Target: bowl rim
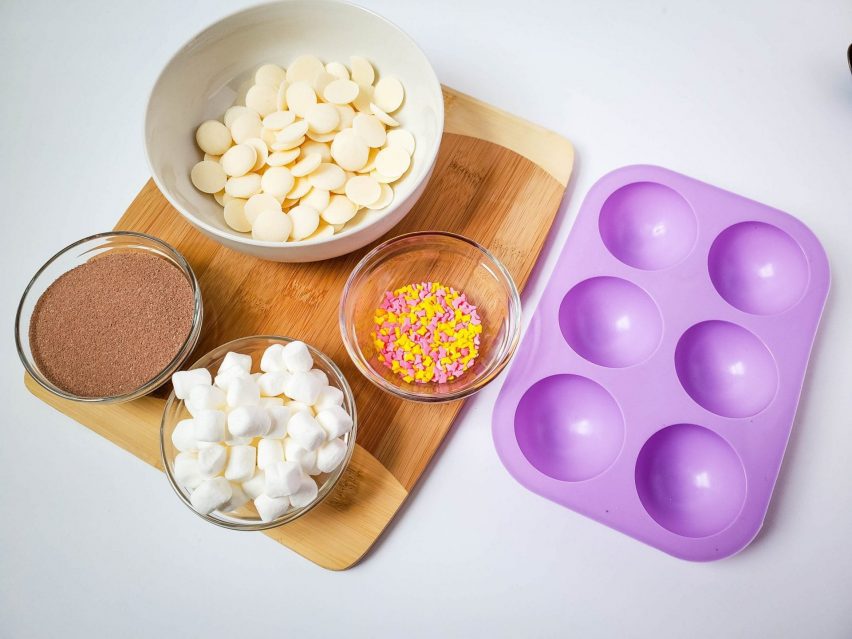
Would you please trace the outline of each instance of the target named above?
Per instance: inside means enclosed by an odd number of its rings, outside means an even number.
[[[228,13],[198,30],[175,51],[161,69],[149,90],[142,127],[143,144],[147,166],[158,190],[181,215],[202,230],[216,237],[217,241],[234,241],[247,246],[278,249],[293,247],[332,245],[375,225],[382,219],[393,213],[404,201],[396,198],[381,216],[368,223],[359,225],[327,238],[280,242],[258,240],[233,232],[223,230],[211,225],[186,209],[172,197],[154,170],[146,134],[153,95],[167,70],[180,54],[185,52],[194,41],[209,30],[244,13],[271,6],[292,4],[306,0],[271,0],[243,7]],[[409,34],[395,23],[372,10],[346,0],[312,0],[311,5],[344,5],[366,13],[398,31],[425,60],[429,71],[428,83],[440,95],[437,126],[438,135],[430,152],[424,162],[426,169],[419,181],[413,185],[412,195],[424,181],[429,180],[440,150],[444,130],[445,116],[442,86],[429,59],[423,50]]]
[[[159,431],[160,457],[165,474],[173,490],[184,504],[196,515],[207,521],[225,529],[240,531],[261,531],[282,526],[298,519],[309,512],[323,501],[331,494],[349,465],[357,444],[358,415],[354,394],[346,378],[333,359],[317,348],[304,341],[313,357],[317,357],[333,372],[347,403],[351,408],[352,428],[349,432],[346,455],[341,463],[330,475],[319,489],[317,497],[309,504],[299,509],[288,510],[285,514],[269,522],[262,521],[242,523],[227,521],[213,516],[214,513],[204,514],[194,509],[188,497],[178,484],[166,454],[165,434],[167,416],[172,405],[183,401],[176,398],[173,387],[164,404]],[[187,370],[195,369],[198,363],[208,357],[215,351],[224,350],[239,350],[240,345],[252,340],[271,340],[277,343],[288,343],[301,340],[288,336],[263,334],[239,337],[219,345],[195,360]]]
[[[522,307],[518,288],[507,268],[493,253],[471,238],[453,232],[425,230],[406,233],[386,240],[369,251],[353,268],[343,288],[338,309],[338,323],[344,345],[351,359],[360,372],[372,383],[388,393],[405,400],[427,403],[441,403],[462,399],[474,394],[481,390],[498,376],[510,361],[519,344],[521,331]],[[367,264],[400,242],[417,237],[423,238],[434,237],[446,238],[465,244],[479,252],[498,272],[506,285],[510,307],[508,318],[510,338],[502,355],[487,373],[470,386],[460,390],[443,394],[427,395],[408,391],[401,387],[389,383],[369,366],[353,335],[347,329],[346,302],[357,279]]]
[[[155,390],[175,372],[191,353],[197,342],[203,321],[203,301],[200,285],[196,275],[183,254],[170,244],[157,237],[142,232],[117,230],[94,234],[80,239],[66,246],[55,253],[36,271],[22,293],[15,316],[15,343],[18,356],[28,374],[42,387],[49,392],[63,399],[86,403],[122,403],[146,395]],[[156,376],[141,386],[125,394],[96,397],[80,396],[66,391],[53,384],[34,367],[24,353],[21,331],[21,322],[24,303],[28,297],[32,288],[46,270],[58,259],[76,247],[91,241],[104,239],[112,237],[122,237],[137,238],[156,244],[173,258],[182,272],[188,279],[193,292],[194,302],[192,326],[177,354]]]

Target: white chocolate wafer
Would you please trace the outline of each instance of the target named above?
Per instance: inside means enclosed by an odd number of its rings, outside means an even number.
[[[280,202],[272,195],[268,193],[260,193],[252,196],[245,202],[244,213],[246,220],[252,225],[260,213],[266,210],[270,210],[278,212],[282,211]]]
[[[369,86],[373,84],[375,77],[375,72],[370,62],[366,59],[360,56],[350,56],[351,79],[360,85],[364,85]]]
[[[256,112],[262,117],[267,115],[277,110],[277,86],[273,87],[265,84],[254,84],[248,91],[246,95],[246,106]]]
[[[365,141],[356,133],[354,129],[346,129],[336,134],[331,146],[331,155],[335,162],[343,169],[349,171],[355,171],[363,167],[366,163],[369,157],[369,147]]]
[[[228,177],[221,166],[218,162],[208,161],[202,161],[193,166],[190,175],[191,180],[194,186],[200,191],[211,194],[221,191],[226,185]]]
[[[345,65],[339,62],[333,61],[325,65],[326,72],[338,79],[343,79],[347,80],[351,78],[348,70]]]
[[[253,239],[264,241],[279,242],[285,242],[289,236],[292,229],[292,223],[289,217],[285,213],[266,210],[258,215],[252,226],[252,235]]]
[[[257,153],[254,147],[251,145],[243,143],[234,146],[227,150],[221,157],[220,162],[222,168],[227,175],[231,177],[237,177],[242,176],[251,171],[255,165],[257,158]]]
[[[256,84],[263,84],[268,85],[277,89],[280,84],[285,81],[286,73],[281,67],[275,64],[270,63],[260,66],[255,74],[254,79]]]
[[[329,103],[341,105],[351,103],[359,95],[359,85],[351,80],[344,80],[336,79],[328,84],[323,91],[323,98]]]
[[[329,205],[321,213],[321,218],[331,225],[344,224],[353,218],[357,210],[356,205],[352,202],[344,195],[334,195],[330,197]]]
[[[251,223],[248,219],[245,212],[245,208],[247,200],[240,198],[232,198],[224,205],[224,218],[227,225],[234,230],[243,233],[251,232]]]
[[[196,131],[196,141],[201,150],[212,155],[222,155],[232,145],[231,134],[225,125],[215,120],[208,120],[201,124]]]
[[[383,77],[376,83],[373,94],[373,102],[381,109],[385,112],[390,114],[400,108],[404,98],[404,90],[402,84],[395,77]]]
[[[346,184],[345,191],[346,197],[358,206],[367,206],[372,204],[380,198],[382,193],[381,186],[374,178],[368,175],[359,175],[348,180]]]
[[[386,133],[383,123],[374,115],[369,115],[360,113],[354,117],[352,127],[356,134],[370,147],[375,148],[380,147],[385,144],[386,137]]]
[[[236,198],[248,199],[253,195],[261,191],[261,176],[256,173],[249,173],[243,176],[229,178],[225,185],[226,194]]]
[[[292,208],[288,213],[292,223],[292,227],[289,239],[296,241],[300,241],[308,237],[315,231],[319,224],[320,218],[317,210],[307,205],[299,205]]]
[[[324,70],[324,65],[316,56],[310,55],[301,55],[291,62],[287,68],[286,75],[286,79],[288,83],[301,82],[310,82],[320,70]]]
[[[297,81],[288,85],[286,92],[286,99],[289,110],[304,118],[309,108],[317,103],[317,97],[311,85],[305,81]]]

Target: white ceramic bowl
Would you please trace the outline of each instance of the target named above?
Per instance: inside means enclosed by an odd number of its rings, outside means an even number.
[[[286,262],[305,262],[331,258],[359,249],[385,234],[408,213],[424,190],[433,169],[441,139],[444,113],[440,83],[423,52],[403,31],[383,18],[362,8],[335,0],[283,0],[240,11],[220,20],[194,37],[176,53],[161,73],[149,97],[145,123],[145,141],[148,160],[156,184],[172,205],[193,225],[213,239],[233,249],[264,259]],[[393,186],[396,195],[391,205],[328,239],[282,243],[253,240],[249,234],[236,233],[225,224],[221,208],[211,196],[198,192],[189,181],[190,168],[202,158],[194,138],[196,127],[206,119],[221,119],[224,112],[251,83],[254,71],[268,61],[286,65],[300,54],[314,54],[326,62],[337,60],[348,65],[349,55],[361,55],[371,61],[380,75],[393,75],[400,79],[406,90],[405,104],[396,114],[402,126],[412,132],[417,143],[410,172]]]

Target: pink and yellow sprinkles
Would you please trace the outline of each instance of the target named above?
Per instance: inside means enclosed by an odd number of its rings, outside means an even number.
[[[465,294],[436,282],[420,282],[386,292],[380,307],[375,311],[373,339],[379,359],[407,383],[444,383],[456,379],[474,365],[478,352],[482,327],[476,306],[469,302]]]

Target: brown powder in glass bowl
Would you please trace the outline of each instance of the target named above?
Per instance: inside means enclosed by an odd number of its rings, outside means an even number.
[[[179,352],[191,331],[194,313],[194,295],[190,283],[178,268],[166,260],[140,251],[103,254],[63,274],[45,290],[35,306],[30,323],[29,341],[35,363],[49,381],[66,392],[83,397],[102,397],[122,395],[138,389],[162,372]]]

